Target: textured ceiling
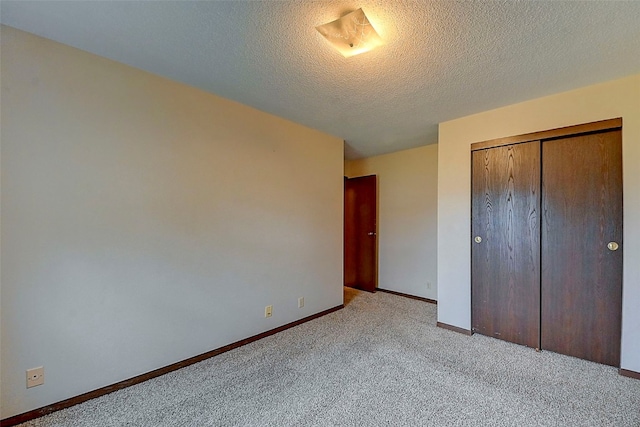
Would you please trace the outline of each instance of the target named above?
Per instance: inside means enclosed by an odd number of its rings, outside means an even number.
[[[1,1],[0,21],[5,24],[203,89],[345,139],[347,158],[366,157],[437,142],[437,126],[439,122],[537,97],[640,72],[640,2],[500,1],[410,1],[392,0],[330,1],[165,1],[161,2],[85,1]],[[374,51],[344,59],[314,28],[362,6],[386,44]]]

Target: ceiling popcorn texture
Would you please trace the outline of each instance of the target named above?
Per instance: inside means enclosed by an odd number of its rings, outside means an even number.
[[[216,94],[345,139],[345,157],[352,159],[387,153],[437,142],[437,123],[454,118],[640,72],[640,2],[498,1],[402,1],[398,0],[326,1],[248,1],[162,2],[82,1],[30,2],[2,0],[0,21],[4,24],[100,55]],[[314,28],[361,7],[386,44],[370,52],[344,59]]]

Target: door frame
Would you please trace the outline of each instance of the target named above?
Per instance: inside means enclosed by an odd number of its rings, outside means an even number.
[[[564,137],[586,133],[597,132],[622,128],[622,118],[614,118],[578,125],[570,126],[543,131],[501,138],[474,143],[471,144],[471,152],[475,151],[490,148],[526,142]]]

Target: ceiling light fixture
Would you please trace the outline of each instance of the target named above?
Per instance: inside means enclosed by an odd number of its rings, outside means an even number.
[[[383,41],[375,30],[361,8],[347,14],[336,20],[326,24],[315,27],[344,57],[349,57],[369,51],[383,44]]]

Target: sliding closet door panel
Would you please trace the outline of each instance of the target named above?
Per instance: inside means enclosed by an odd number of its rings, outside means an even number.
[[[540,202],[540,141],[530,142],[476,151],[472,155],[472,327],[475,332],[535,348],[539,347],[540,283],[540,233],[539,224]]]
[[[619,367],[621,330],[622,277],[622,177],[621,130],[550,140],[543,143],[543,195],[541,308],[542,312],[542,348],[564,354]]]

